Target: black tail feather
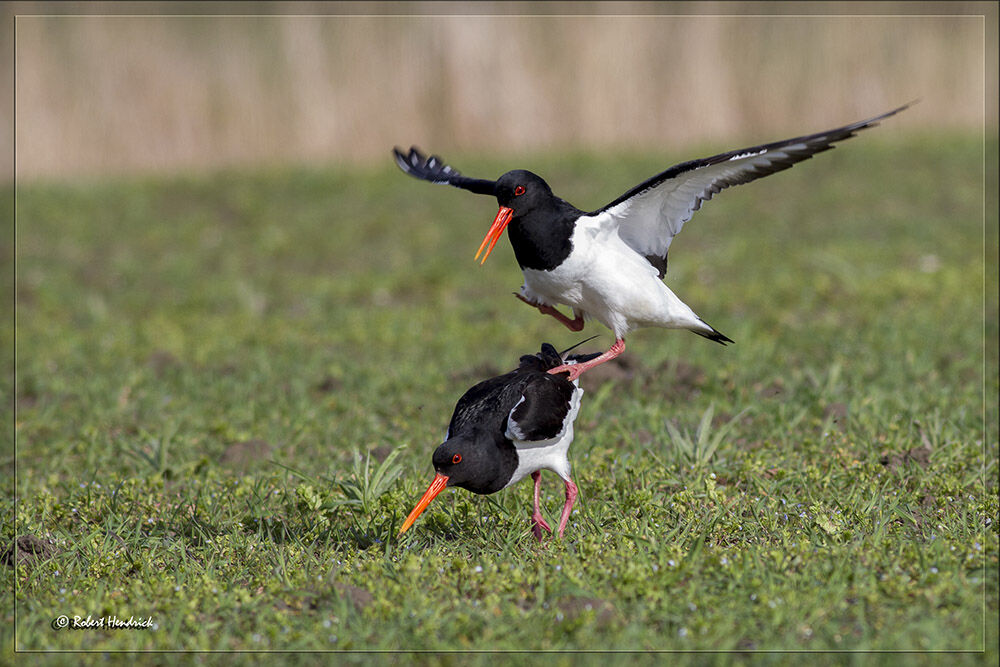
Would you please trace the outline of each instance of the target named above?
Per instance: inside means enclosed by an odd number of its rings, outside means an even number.
[[[712,332],[705,332],[692,330],[692,332],[707,339],[722,345],[725,345],[736,342],[713,328],[702,320],[703,323],[712,328]]]

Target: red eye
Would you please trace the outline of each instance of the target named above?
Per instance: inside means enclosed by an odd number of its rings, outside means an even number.
[[[461,454],[456,453],[452,458],[452,462],[453,464],[457,464],[461,462],[462,458]]]
[[[524,194],[525,190],[524,186],[519,185],[515,187],[514,192],[515,196],[519,196],[523,194]]]

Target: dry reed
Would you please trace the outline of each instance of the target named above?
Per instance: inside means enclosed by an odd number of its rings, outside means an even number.
[[[482,149],[510,153],[551,149],[648,148],[673,151],[688,142],[757,142],[855,120],[921,97],[923,102],[898,121],[901,127],[981,129],[985,101],[997,99],[995,62],[987,72],[985,53],[997,45],[984,42],[984,18],[973,16],[443,16],[30,16],[59,9],[39,3],[15,18],[16,170],[19,180],[86,177],[142,171],[172,171],[241,165],[386,161],[391,145],[415,143],[448,156]],[[945,3],[930,9],[953,14],[963,7]],[[619,12],[636,8],[614,4],[590,9]],[[895,5],[877,6],[890,15]]]

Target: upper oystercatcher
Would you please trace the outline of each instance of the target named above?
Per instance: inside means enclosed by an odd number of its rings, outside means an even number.
[[[573,439],[573,424],[578,412],[583,391],[575,381],[568,380],[565,374],[550,374],[550,370],[565,364],[572,365],[594,358],[597,354],[561,356],[551,344],[543,343],[539,354],[522,356],[517,370],[478,383],[467,391],[457,402],[444,442],[434,451],[432,460],[436,475],[429,487],[402,525],[400,535],[408,529],[434,498],[447,486],[458,486],[478,494],[490,494],[512,485],[530,474],[534,481],[534,510],[532,516],[532,530],[540,541],[543,529],[552,532],[540,511],[540,470],[547,469],[559,475],[565,482],[565,502],[558,527],[559,537],[563,535],[578,489],[569,477],[570,465],[566,454]]]
[[[637,327],[650,326],[686,329],[721,344],[734,342],[702,320],[661,281],[666,273],[669,244],[702,203],[726,187],[746,183],[792,166],[907,108],[909,104],[872,118],[824,132],[727,152],[707,158],[680,163],[644,181],[605,206],[586,213],[554,195],[545,180],[528,170],[509,171],[495,181],[465,177],[436,156],[426,157],[414,146],[407,155],[395,147],[395,158],[402,171],[432,183],[449,185],[496,197],[500,208],[475,258],[485,261],[505,228],[525,279],[517,297],[576,331],[582,330],[585,317],[594,317],[612,330],[617,340],[607,352],[585,363],[553,367],[552,373],[568,372],[573,381],[585,370],[618,356],[625,348],[624,337]],[[558,304],[570,305],[575,316],[572,320],[553,307]]]

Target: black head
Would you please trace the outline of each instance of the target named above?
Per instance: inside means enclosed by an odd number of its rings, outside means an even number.
[[[473,431],[447,440],[434,451],[432,461],[435,472],[448,478],[447,485],[460,487],[476,493],[491,493],[502,488],[509,478],[509,474],[504,478],[505,467],[502,463],[501,443],[495,441],[491,434]]]
[[[477,260],[482,253],[484,262],[508,225],[513,222],[515,229],[527,223],[529,226],[541,223],[542,229],[550,227],[553,220],[565,217],[569,223],[568,227],[571,232],[572,222],[580,213],[569,204],[555,196],[546,182],[534,173],[524,170],[513,170],[502,175],[495,184],[495,193],[499,206],[499,210],[476,255]],[[569,245],[569,235],[565,229],[555,231],[557,236],[563,236],[561,245]],[[519,252],[515,245],[515,256]],[[510,238],[514,243],[514,234]]]
[[[558,353],[555,347],[548,343],[542,343],[540,351],[533,355],[525,355],[521,356],[518,370],[536,370],[542,372],[546,372],[567,362],[583,363],[597,357],[601,353],[571,354],[566,354],[580,345],[589,341],[597,336],[593,336]]]
[[[497,439],[475,428],[471,433],[449,438],[434,451],[432,459],[436,477],[402,524],[399,534],[403,534],[439,493],[449,486],[457,486],[479,494],[489,494],[500,490],[506,485],[517,465],[517,456],[512,445],[501,438]]]
[[[496,183],[496,198],[500,206],[511,208],[514,212],[514,217],[518,217],[535,209],[542,207],[551,202],[553,194],[548,184],[539,176],[527,170],[514,170],[506,173],[500,177]]]
[[[536,370],[541,372],[545,372],[562,364],[563,360],[559,352],[550,343],[542,343],[540,352],[532,355],[524,355],[520,357],[519,370]]]

